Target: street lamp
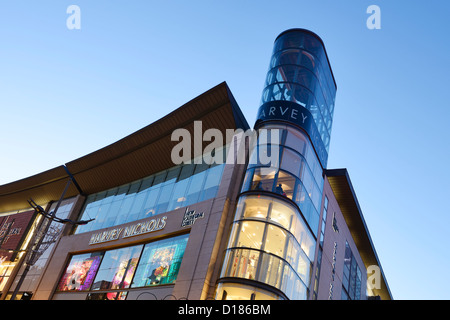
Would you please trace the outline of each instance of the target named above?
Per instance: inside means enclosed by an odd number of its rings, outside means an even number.
[[[72,180],[70,177],[65,188],[53,212],[48,213],[32,199],[27,200],[30,205],[35,211],[38,214],[43,215],[43,220],[34,235],[31,244],[31,248],[27,251],[25,259],[25,268],[17,284],[11,299],[14,300],[29,270],[36,262],[42,254],[51,244],[55,242],[61,233],[63,228],[59,227],[54,224],[52,226],[52,222],[63,224],[80,225],[84,225],[96,219],[75,221],[68,219],[63,219],[56,216],[57,211]]]

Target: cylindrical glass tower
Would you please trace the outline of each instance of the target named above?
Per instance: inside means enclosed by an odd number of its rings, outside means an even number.
[[[275,41],[255,128],[259,133],[258,142],[250,153],[250,157],[230,235],[216,294],[216,299],[307,299],[311,280],[311,272],[319,228],[319,218],[324,179],[322,174],[327,162],[336,86],[323,42],[317,35],[305,29],[291,29],[280,34]],[[276,156],[276,161],[261,161],[269,156]]]

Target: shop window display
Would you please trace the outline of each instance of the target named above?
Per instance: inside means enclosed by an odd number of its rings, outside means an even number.
[[[181,236],[147,244],[144,249],[142,255],[132,286],[133,287],[138,287],[151,286],[174,283],[176,279],[184,253],[188,238],[188,235]]]
[[[80,291],[87,290],[90,288],[103,256],[103,253],[94,253],[92,254],[86,254],[74,256],[71,260],[58,286],[58,291]]]
[[[152,242],[145,245],[140,245],[93,253],[74,255],[71,259],[57,287],[57,292],[69,291],[112,290],[161,285],[166,284],[173,284],[176,280],[187,243],[189,234]],[[92,292],[88,294],[87,300],[122,300],[126,298],[126,292]]]
[[[92,289],[95,290],[116,289],[129,288],[133,276],[136,269],[137,263],[143,246],[142,245],[136,246],[107,251],[104,256],[102,263],[96,275]]]

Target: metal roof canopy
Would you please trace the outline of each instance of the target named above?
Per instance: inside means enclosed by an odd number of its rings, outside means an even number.
[[[373,290],[375,294],[380,296],[382,300],[389,300],[393,299],[380,262],[379,260],[368,229],[366,224],[357,198],[350,179],[347,169],[337,169],[325,170],[325,174],[329,182],[351,234],[366,268],[371,265],[375,265],[379,267],[381,272],[381,288]]]
[[[192,136],[194,128],[193,121],[202,121],[202,131],[212,128],[219,129],[226,138],[226,129],[250,129],[248,124],[234,98],[226,82],[222,82],[160,119],[120,140],[105,147],[68,163],[23,179],[0,186],[0,213],[17,211],[29,208],[28,199],[32,198],[36,203],[43,205],[59,199],[69,178],[73,177],[76,184],[71,183],[66,194],[66,198],[82,193],[87,195],[98,192],[142,178],[174,166],[171,157],[171,150],[179,141],[171,141],[171,133],[178,128],[184,128],[190,131]],[[203,142],[203,148],[211,142]]]

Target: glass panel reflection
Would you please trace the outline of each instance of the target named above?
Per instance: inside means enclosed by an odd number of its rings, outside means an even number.
[[[186,206],[215,197],[220,184],[225,164],[216,165],[192,164],[173,168],[126,185],[88,196],[83,210],[79,220],[96,219],[88,224],[78,226],[74,233],[78,234],[138,220]]]
[[[80,291],[89,290],[91,286],[96,273],[98,269],[104,253],[91,253],[73,256],[67,267],[65,272],[62,277],[59,283],[57,290],[60,291]]]
[[[156,241],[143,245],[133,246],[101,252],[82,254],[73,256],[58,284],[57,291],[63,291],[112,290],[169,284],[173,284],[177,277],[188,240],[189,234],[183,235]],[[126,292],[100,292],[96,294],[90,294],[87,300],[120,300],[126,298]]]
[[[121,289],[129,287],[137,265],[138,259],[142,250],[142,245],[139,246],[129,247],[121,249],[107,251],[93,283],[92,290]]]
[[[224,278],[233,277],[259,281],[278,289],[284,293],[290,299],[306,299],[307,286],[292,268],[286,261],[274,255],[250,249],[228,249],[225,258],[226,269],[223,270],[221,277]]]
[[[183,258],[189,235],[184,235],[147,244],[144,249],[137,269],[135,278],[133,282],[132,287],[154,286],[157,285],[174,283],[178,274],[182,259]]]
[[[268,196],[254,195],[241,196],[237,208],[235,220],[232,226],[231,235],[221,277],[234,277],[252,279],[266,283],[281,290],[289,297],[306,297],[306,288],[309,284],[311,265],[314,259],[315,239],[295,206]]]

